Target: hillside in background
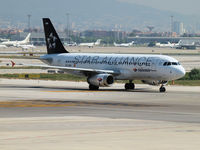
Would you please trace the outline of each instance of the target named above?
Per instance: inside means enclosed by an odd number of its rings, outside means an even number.
[[[67,24],[67,18],[66,13],[70,13],[70,21],[75,29],[81,30],[90,29],[99,29],[110,30],[116,28],[120,28],[123,30],[142,29],[146,28],[147,25],[151,25],[155,26],[157,31],[169,31],[170,27],[170,16],[174,15],[176,19],[187,23],[195,20],[195,18],[167,11],[163,11],[158,9],[154,9],[149,7],[133,4],[121,2],[114,0],[103,0],[99,1],[91,0],[75,0],[71,1],[61,0],[56,1],[54,0],[18,0],[8,0],[1,3],[0,8],[0,19],[3,20],[9,21],[13,24],[18,24],[18,26],[21,22],[25,23],[22,25],[26,26],[27,22],[27,14],[31,14],[31,24],[34,26],[41,26],[41,18],[46,17],[50,17],[57,25],[62,24]]]

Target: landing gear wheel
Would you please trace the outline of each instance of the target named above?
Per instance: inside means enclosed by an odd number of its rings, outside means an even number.
[[[133,83],[129,83],[130,85],[130,89],[134,90],[135,88],[135,84]]]
[[[99,90],[99,87],[91,84],[89,84],[89,89],[92,90]]]
[[[129,90],[130,89],[129,84],[130,83],[126,83],[125,86],[125,90]]]
[[[126,83],[125,86],[125,90],[126,90],[133,89],[131,90],[135,89],[135,87],[134,83]]]
[[[166,88],[162,86],[161,86],[159,90],[161,92],[166,92]]]

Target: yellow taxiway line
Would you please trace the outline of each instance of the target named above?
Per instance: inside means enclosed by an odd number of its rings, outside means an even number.
[[[25,101],[27,102],[21,101],[15,101],[13,102],[0,102],[0,108],[3,107],[1,108],[14,107],[63,107],[70,106],[74,106],[77,104],[69,103],[65,104],[57,103],[46,103],[38,102],[34,102],[30,101],[30,102]]]

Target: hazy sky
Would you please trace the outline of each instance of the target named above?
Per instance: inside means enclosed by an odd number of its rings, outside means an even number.
[[[170,28],[170,16],[173,15],[175,20],[183,22],[186,25],[191,26],[192,23],[195,24],[200,21],[200,0],[2,0],[0,7],[0,21],[3,20],[0,24],[7,25],[7,20],[11,25],[20,26],[27,26],[27,14],[31,14],[31,24],[34,26],[41,26],[41,18],[45,17],[49,17],[56,22],[60,24],[66,23],[66,13],[70,13],[70,21],[74,23],[78,29],[84,27],[84,29],[94,28],[97,29],[109,29],[113,28],[117,23],[123,26],[125,30],[130,30],[133,28],[145,28],[147,24],[156,26],[156,29],[164,31],[166,28]],[[166,11],[159,11],[164,10]]]
[[[200,0],[118,0],[116,1],[126,2],[130,2],[143,5],[149,6],[153,8],[157,8],[163,10],[168,10],[178,12],[183,14],[187,14],[192,15],[190,14],[200,15]]]

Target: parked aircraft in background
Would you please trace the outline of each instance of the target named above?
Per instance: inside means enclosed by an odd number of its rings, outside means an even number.
[[[155,45],[156,47],[167,48],[173,48],[174,46],[175,45],[169,42],[165,42],[163,43],[156,43]]]
[[[29,45],[20,45],[16,46],[23,49],[21,50],[27,50],[32,49],[32,50],[37,47],[32,44],[27,44]]]
[[[49,18],[44,18],[43,21],[45,35],[47,48],[47,54],[40,57],[40,60],[48,65],[34,65],[30,64],[27,66],[39,66],[45,68],[50,68],[59,69],[72,74],[85,76],[89,85],[89,90],[97,90],[101,87],[111,86],[115,80],[129,80],[129,83],[124,84],[126,90],[132,89],[131,90],[135,89],[135,84],[131,81],[136,80],[141,80],[145,83],[152,85],[161,85],[160,92],[165,92],[165,88],[164,86],[168,81],[173,80],[179,79],[185,75],[185,71],[184,69],[177,60],[171,57],[163,55],[125,54],[109,54],[87,53],[70,53],[65,49],[60,40]]]
[[[182,41],[181,39],[178,43],[174,43],[170,44],[172,45],[172,48],[176,48],[179,47]]]
[[[179,49],[196,49],[197,46],[196,45],[194,41],[184,41],[180,40],[179,43],[177,43],[174,47],[174,48]]]
[[[81,43],[77,46],[86,46],[90,48],[96,46],[100,45],[101,39],[99,39],[95,42],[87,43]]]
[[[1,45],[0,43],[0,48],[7,48],[7,46],[5,45]]]
[[[75,42],[72,42],[68,43],[64,43],[65,46],[77,46],[77,43]]]
[[[133,41],[129,43],[124,43],[118,44],[114,42],[114,46],[117,47],[129,47],[133,45],[134,43],[134,41]]]
[[[0,42],[10,41],[11,40],[7,39],[0,38]]]
[[[24,45],[29,43],[30,42],[30,38],[31,34],[30,32],[25,39],[21,41],[5,41],[1,43],[0,44],[3,45],[8,46],[12,46],[17,47],[19,45]]]

